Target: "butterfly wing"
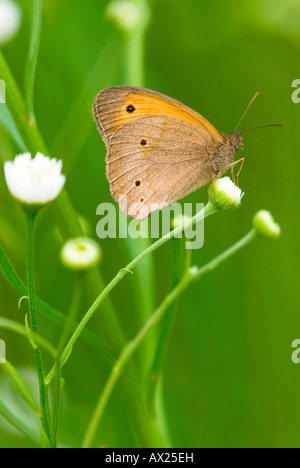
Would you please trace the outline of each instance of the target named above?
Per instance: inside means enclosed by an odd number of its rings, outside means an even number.
[[[125,124],[133,120],[144,116],[157,115],[163,115],[176,118],[197,125],[210,133],[213,139],[217,142],[222,143],[223,139],[222,135],[202,116],[182,103],[160,93],[142,88],[126,86],[109,87],[101,91],[96,98],[93,106],[95,119],[99,130],[106,144],[111,136],[121,127]]]
[[[176,201],[207,182],[211,179],[211,169],[209,152],[213,144],[213,138],[207,130],[192,123],[168,116],[151,115],[138,118],[124,124],[110,136],[108,143],[107,164],[107,177],[109,181],[112,195],[120,205],[121,209],[130,216],[140,221],[151,213]]]

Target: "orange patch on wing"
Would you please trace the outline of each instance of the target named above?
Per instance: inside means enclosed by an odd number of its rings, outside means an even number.
[[[107,115],[103,119],[103,124],[108,136],[112,134],[125,124],[139,117],[154,115],[164,115],[188,122],[189,122],[204,128],[212,135],[215,140],[222,142],[224,137],[201,115],[183,106],[181,106],[175,102],[169,102],[161,97],[153,95],[138,93],[130,93],[123,102],[121,109]],[[133,106],[135,110],[132,113],[127,111],[128,106]]]

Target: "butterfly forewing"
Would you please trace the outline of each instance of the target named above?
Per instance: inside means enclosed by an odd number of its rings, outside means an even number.
[[[131,120],[144,116],[155,115],[164,115],[193,123],[208,131],[216,141],[222,142],[224,137],[202,116],[193,110],[176,100],[157,92],[141,88],[126,86],[118,86],[102,90],[98,95],[94,103],[94,114],[99,129],[105,142],[119,128]]]

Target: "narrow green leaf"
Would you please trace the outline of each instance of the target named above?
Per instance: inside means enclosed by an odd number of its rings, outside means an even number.
[[[40,440],[39,439],[39,434],[30,427],[25,421],[21,419],[14,413],[13,413],[11,409],[7,407],[5,403],[0,399],[0,414],[14,427],[31,440],[36,443],[39,444]]]
[[[52,448],[51,444],[44,430],[41,427],[40,432],[40,443],[42,448]]]
[[[25,325],[26,335],[33,349],[36,350],[38,345],[37,344],[35,340],[35,337],[32,331],[29,326],[27,314],[25,316]]]
[[[41,412],[39,408],[35,402],[33,397],[29,389],[16,369],[11,363],[6,360],[5,362],[0,362],[0,366],[8,377],[15,388],[21,397],[31,410],[39,417],[41,416]]]
[[[13,332],[19,335],[27,338],[27,334],[26,331],[25,326],[22,325],[14,321],[1,317],[0,318],[0,328],[8,330]],[[52,356],[54,359],[56,356],[56,349],[46,340],[43,337],[39,336],[36,339],[44,349],[48,351]]]
[[[12,116],[6,104],[1,104],[0,107],[0,125],[5,131],[12,139],[15,143],[18,148],[23,152],[26,152],[26,147],[24,142],[19,132]]]

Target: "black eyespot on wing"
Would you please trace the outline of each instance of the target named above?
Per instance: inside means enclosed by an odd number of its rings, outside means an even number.
[[[140,142],[141,147],[142,146],[146,146],[147,145],[147,141],[144,139],[143,138]]]
[[[141,185],[141,181],[137,180],[136,182],[135,180],[135,184],[137,187]]]
[[[128,113],[133,113],[135,111],[135,107],[132,105],[128,105],[126,109]]]

